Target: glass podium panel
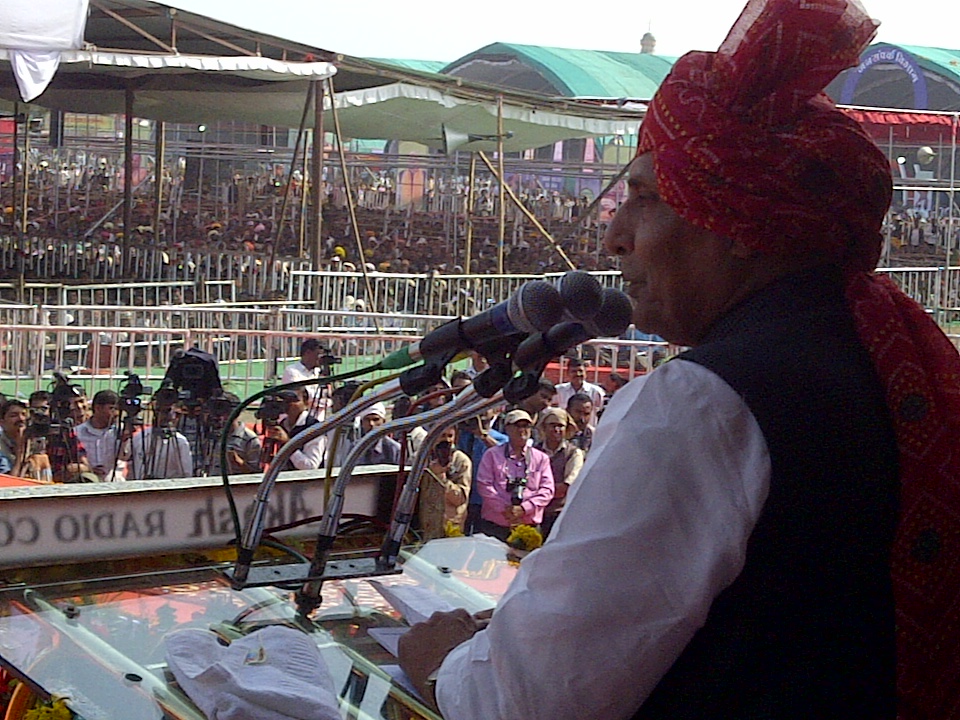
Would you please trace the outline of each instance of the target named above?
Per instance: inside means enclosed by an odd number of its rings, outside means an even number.
[[[181,690],[167,667],[164,639],[168,633],[185,628],[209,629],[225,643],[265,626],[280,624],[297,628],[313,638],[339,692],[342,717],[361,719],[437,718],[408,688],[384,637],[403,631],[403,615],[370,580],[358,579],[326,582],[322,587],[323,602],[308,621],[297,620],[292,590],[270,587],[233,589],[222,573],[222,565],[196,569],[146,573],[94,579],[72,578],[66,582],[0,588],[0,664],[42,696],[65,697],[71,710],[85,720],[203,720],[204,716]],[[488,537],[444,538],[402,552],[403,573],[376,579],[385,586],[415,586],[419,593],[445,605],[476,612],[493,607],[516,571],[505,545]]]

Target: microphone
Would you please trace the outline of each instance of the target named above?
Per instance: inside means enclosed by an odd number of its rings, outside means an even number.
[[[613,288],[604,288],[600,309],[595,320],[577,323],[567,322],[556,325],[547,331],[530,336],[520,344],[512,357],[514,366],[522,373],[512,379],[503,387],[503,396],[509,403],[516,403],[536,392],[539,385],[539,378],[548,363],[568,350],[594,337],[606,337],[617,336],[626,331],[632,318],[632,305],[629,297],[621,291]]]
[[[627,330],[632,319],[632,304],[629,297],[621,291],[613,288],[604,288],[602,292],[602,300],[599,304],[599,311],[593,321],[563,322],[544,332],[529,336],[518,347],[512,356],[513,364],[519,371],[531,370],[546,363],[570,349],[594,337],[609,337],[618,336]]]
[[[595,277],[587,272],[578,270],[567,272],[556,281],[556,287],[564,304],[565,311],[562,319],[571,321],[588,320],[592,319],[599,313],[603,295],[603,288]]]
[[[466,319],[460,318],[448,322],[433,330],[420,340],[388,355],[379,364],[381,369],[389,370],[400,369],[427,358],[447,358],[442,364],[462,350],[470,349],[500,337],[521,333],[527,334],[548,329],[560,320],[564,307],[560,292],[551,284],[542,280],[535,280],[523,284],[508,299],[477,315]]]

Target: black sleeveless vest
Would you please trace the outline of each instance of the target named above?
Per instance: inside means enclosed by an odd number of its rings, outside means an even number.
[[[869,357],[859,341],[844,299],[840,274],[821,268],[784,279],[747,300],[718,322],[704,343],[675,361],[695,362],[716,373],[743,397],[758,423],[768,446],[772,464],[770,493],[748,544],[745,567],[739,577],[715,599],[705,623],[635,716],[635,720],[735,719],[874,720],[896,718],[894,614],[889,559],[896,523],[899,486],[896,442],[882,390]]]

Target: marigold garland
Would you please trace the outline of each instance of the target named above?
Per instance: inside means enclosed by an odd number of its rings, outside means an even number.
[[[513,527],[510,534],[507,539],[507,544],[511,547],[520,550],[529,552],[540,547],[543,543],[543,538],[540,532],[535,528],[529,525],[518,525]]]
[[[50,703],[45,703],[26,712],[23,717],[24,720],[73,720],[74,715],[66,705],[64,699],[57,699]]]
[[[445,537],[462,537],[464,533],[461,527],[456,523],[451,520],[448,520],[445,525]]]

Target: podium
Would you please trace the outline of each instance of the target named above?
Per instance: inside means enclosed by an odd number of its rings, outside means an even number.
[[[204,720],[203,716],[179,687],[166,665],[164,636],[181,628],[200,628],[214,633],[225,643],[263,627],[278,624],[298,628],[315,642],[338,690],[341,712],[345,718],[393,720],[412,718],[439,720],[398,678],[396,658],[369,631],[405,626],[398,612],[370,582],[364,579],[337,580],[323,585],[323,602],[307,621],[296,617],[291,588],[263,587],[233,589],[223,575],[223,563],[147,571],[134,558],[110,577],[93,577],[85,565],[53,567],[32,573],[30,582],[0,587],[0,665],[42,699],[66,696],[68,707],[80,718],[159,720]],[[384,584],[417,585],[450,605],[475,612],[493,607],[517,572],[506,545],[487,537],[442,538],[401,551],[401,573],[377,580]],[[22,694],[9,712],[23,713]]]

